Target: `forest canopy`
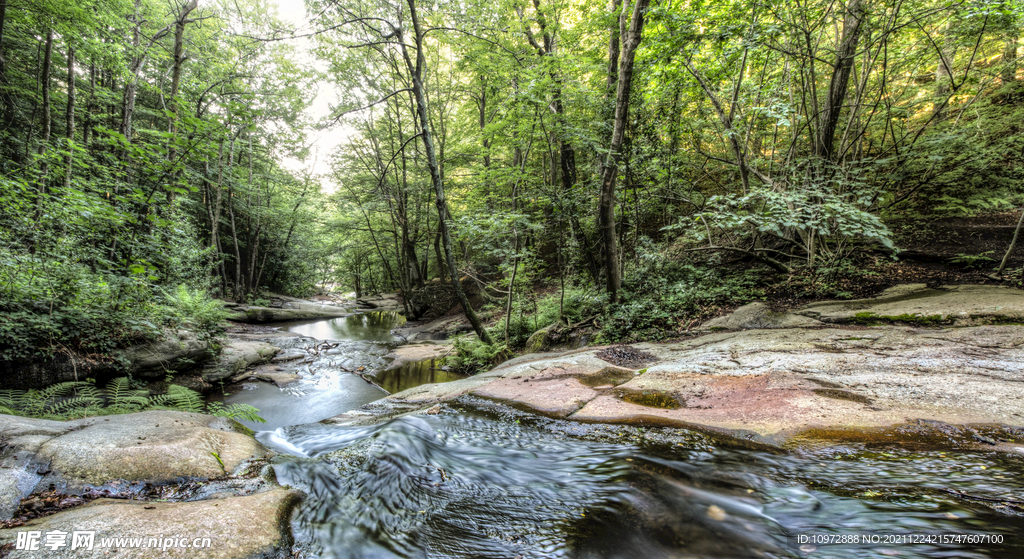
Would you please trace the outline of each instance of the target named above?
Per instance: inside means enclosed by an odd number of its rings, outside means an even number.
[[[0,360],[63,351],[99,354],[175,327],[211,328],[216,321],[210,296],[257,304],[270,292],[307,296],[318,290],[402,293],[410,318],[462,309],[481,339],[520,347],[533,331],[551,324],[597,323],[606,340],[675,335],[722,307],[764,297],[767,285],[784,282],[805,297],[852,296],[843,282],[900,257],[896,222],[1015,209],[1020,204],[1022,95],[1018,51],[1021,4],[1016,0],[757,1],[535,0],[444,2],[307,0],[304,25],[277,18],[277,5],[263,0],[4,0],[0,2]],[[347,140],[331,153],[318,152],[311,132],[344,129]],[[318,91],[334,91],[338,101],[322,119],[309,110]]]

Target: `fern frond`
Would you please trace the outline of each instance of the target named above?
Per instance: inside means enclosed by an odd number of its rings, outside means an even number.
[[[173,384],[169,386],[167,395],[176,408],[182,411],[202,413],[205,407],[202,397],[199,393],[183,386]]]
[[[219,417],[225,417],[233,419],[240,419],[257,423],[266,423],[266,420],[259,415],[259,409],[247,404],[232,404],[227,406],[210,406],[207,411],[212,415]]]

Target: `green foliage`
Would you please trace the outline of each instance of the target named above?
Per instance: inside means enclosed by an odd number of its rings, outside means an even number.
[[[466,375],[470,375],[485,371],[513,356],[507,344],[502,343],[486,344],[475,339],[468,339],[464,337],[457,337],[452,341],[456,354],[445,359],[445,363],[456,372]]]
[[[709,210],[701,214],[690,223],[691,232],[699,239],[707,241],[705,222],[727,234],[751,235],[755,233],[777,238],[793,237],[791,231],[799,231],[802,238],[807,239],[812,235],[836,246],[855,240],[875,241],[891,250],[895,249],[889,229],[877,216],[868,211],[877,193],[864,185],[863,181],[835,173],[825,180],[807,181],[795,176],[792,182],[798,186],[783,190],[765,187],[752,188],[748,194],[715,196],[708,201]],[[810,242],[803,240],[805,252],[810,250]],[[665,229],[678,229],[677,225]]]
[[[660,339],[675,336],[716,314],[723,307],[741,305],[764,296],[759,287],[764,270],[735,271],[715,264],[697,265],[673,257],[648,243],[640,253],[638,261],[628,268],[624,283],[624,293],[620,304],[609,307],[601,322],[601,340],[612,342]]]
[[[0,390],[0,413],[47,419],[62,420],[96,416],[131,413],[148,410],[161,409],[201,413],[256,422],[266,422],[258,414],[258,409],[246,404],[234,404],[226,406],[220,402],[205,403],[199,393],[179,385],[170,385],[166,394],[150,396],[148,390],[132,389],[130,379],[126,377],[112,379],[103,389],[97,387],[93,381],[70,381],[56,384],[41,390]]]
[[[989,256],[995,251],[987,251],[978,255],[959,253],[948,260],[952,264],[960,265],[966,268],[982,268],[993,264],[997,261]]]
[[[258,415],[259,411],[258,409],[248,404],[235,404],[225,405],[220,402],[211,402],[207,404],[205,413],[219,417],[225,417],[238,420],[243,420],[256,423],[266,423],[265,419]]]
[[[223,331],[222,323],[229,314],[224,308],[221,301],[210,298],[206,292],[189,288],[182,283],[172,292],[163,292],[167,303],[167,322],[173,326],[179,326],[202,333],[215,334]]]

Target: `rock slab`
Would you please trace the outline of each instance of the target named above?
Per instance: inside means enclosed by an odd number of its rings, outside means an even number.
[[[995,323],[1024,323],[1024,291],[1008,287],[981,285],[967,285],[945,286],[940,289],[931,289],[921,283],[893,287],[876,298],[847,301],[813,303],[794,312],[800,315],[828,323],[845,324],[854,323],[867,324],[901,322],[917,323],[929,325],[950,323],[959,326]]]
[[[9,518],[16,508],[19,500],[39,488],[45,488],[52,484],[74,494],[88,486],[103,486],[113,483],[169,483],[184,479],[209,479],[221,477],[238,469],[251,460],[267,457],[268,451],[235,421],[206,415],[173,411],[148,411],[139,413],[92,418],[63,422],[0,415],[0,440],[6,444],[0,456],[0,517]]]
[[[286,557],[290,553],[291,539],[289,524],[292,511],[301,498],[298,492],[278,488],[253,495],[201,501],[169,503],[100,499],[89,504],[32,521],[21,527],[0,531],[0,543],[15,543],[18,531],[63,532],[68,534],[66,545],[52,550],[44,547],[45,541],[40,541],[39,551],[12,550],[8,557],[14,558],[42,556],[60,558],[107,557],[115,551],[117,557],[140,558],[158,556],[228,559]],[[71,534],[76,531],[95,531],[92,549],[71,549]],[[167,547],[165,551],[150,545],[160,545],[160,538],[180,537],[189,547]],[[138,545],[103,545],[121,539],[137,539]],[[190,548],[194,544],[204,547],[207,538],[210,546],[197,549]],[[149,538],[158,538],[152,544]]]
[[[476,377],[445,384],[419,386],[391,396],[396,402],[429,405],[467,393],[499,400],[550,415],[589,422],[615,422],[692,427],[771,444],[782,444],[803,432],[886,428],[917,420],[936,421],[961,425],[989,424],[1024,426],[1024,326],[1004,325],[941,329],[923,329],[906,327],[750,330],[716,333],[678,343],[636,345],[660,360],[626,378],[610,373],[608,364],[594,357],[596,350],[522,358]]]

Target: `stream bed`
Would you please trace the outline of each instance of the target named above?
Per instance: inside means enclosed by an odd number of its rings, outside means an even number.
[[[385,339],[386,320],[364,320],[368,333],[346,317],[343,325],[298,325],[333,346],[304,365],[311,373],[290,391],[269,385],[229,395],[227,402],[243,401],[259,407],[268,424],[253,425],[261,442],[282,453],[274,464],[279,481],[308,493],[292,520],[300,557],[343,558],[678,558],[811,557],[1024,558],[1024,466],[1021,459],[995,453],[841,445],[815,450],[784,452],[745,449],[684,429],[591,425],[541,417],[466,395],[431,415],[402,416],[374,426],[349,426],[316,422],[384,397],[385,391],[344,370],[382,371],[395,340]],[[447,379],[434,365],[407,373],[416,384]],[[400,370],[383,384],[387,389],[404,387]],[[344,330],[351,338],[331,338]],[[311,340],[298,337],[296,347]]]

